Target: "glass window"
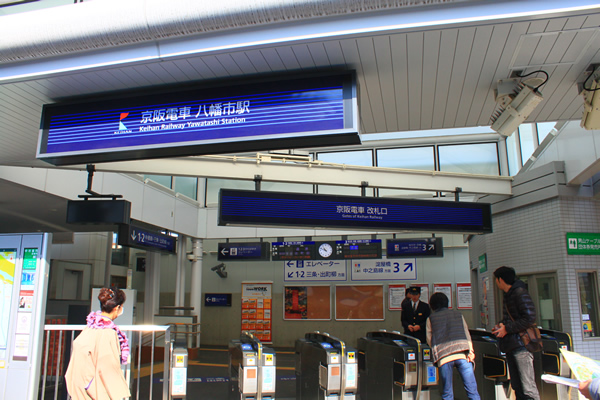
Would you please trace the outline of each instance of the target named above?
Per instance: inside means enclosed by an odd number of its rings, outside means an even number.
[[[313,184],[298,184],[294,183],[274,182],[270,182],[262,181],[261,184],[261,190],[266,191],[290,192],[299,193],[306,193],[313,194]]]
[[[170,189],[172,189],[172,178],[171,176],[159,175],[144,175],[144,179],[149,179],[166,187]]]
[[[597,284],[596,286],[597,278],[596,273],[592,272],[578,272],[578,279],[580,302],[582,320],[583,336],[584,338],[595,337],[599,336],[598,315],[598,301]]]
[[[514,134],[506,138],[507,156],[508,159],[509,175],[512,176],[516,175],[519,171],[521,167],[520,161],[520,154],[519,150],[517,146],[517,135]]]
[[[499,175],[499,169],[497,143],[480,143],[478,144],[448,145],[438,146],[439,167],[441,171],[451,172],[492,175]]]
[[[112,237],[112,242],[111,263],[112,265],[129,266],[129,247],[124,247],[118,244],[118,234],[113,232]]]
[[[426,147],[415,147],[387,149],[381,149],[376,151],[378,167],[411,169],[420,170],[435,170],[434,146],[428,146]],[[435,192],[418,191],[410,190],[388,189],[379,189],[378,192],[379,197],[417,197],[430,198],[434,196]]]
[[[346,151],[321,153],[317,153],[317,159],[326,162],[362,166],[374,166],[373,162],[372,151],[368,150],[362,150],[360,151]]]
[[[557,288],[555,276],[540,276],[535,276],[536,284],[537,302],[539,306],[538,319],[542,328],[546,329],[557,330],[561,330],[560,312],[559,301],[560,297]]]
[[[195,177],[186,177],[174,176],[174,186],[173,190],[182,194],[192,199],[197,200],[197,191],[198,179]]]
[[[423,170],[435,170],[435,166],[434,151],[432,146],[426,147],[413,147],[407,148],[381,149],[376,151],[377,159],[377,166],[381,167],[410,169]]]
[[[555,127],[556,123],[557,122],[548,122],[544,123],[537,123],[537,127],[538,143],[542,143],[543,141],[550,132]]]
[[[338,195],[361,196],[362,194],[361,187],[356,186],[356,187],[345,186],[331,185],[318,185],[318,193],[321,194]],[[366,197],[374,197],[374,188],[366,188]]]
[[[532,155],[537,145],[534,140],[538,139],[534,135],[533,124],[521,124],[518,130],[521,147],[522,164],[524,165]]]

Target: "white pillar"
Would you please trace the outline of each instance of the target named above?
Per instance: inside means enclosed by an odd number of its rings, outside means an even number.
[[[193,309],[192,313],[197,316],[197,323],[201,322],[202,291],[202,275],[203,253],[203,243],[202,239],[193,239],[192,244],[192,251],[193,259],[191,269],[191,282],[190,305]],[[197,334],[196,347],[199,347],[200,343],[200,334]],[[200,325],[194,330],[200,331]]]
[[[180,234],[177,241],[177,254],[176,277],[175,300],[175,306],[181,307],[185,306],[185,267],[187,262],[187,254],[186,237]],[[183,310],[176,310],[174,315],[182,315],[184,314]]]
[[[153,251],[146,251],[146,258],[145,288],[144,303],[144,324],[153,324],[154,320],[154,315],[159,314],[160,294],[160,261],[161,257],[159,252]]]

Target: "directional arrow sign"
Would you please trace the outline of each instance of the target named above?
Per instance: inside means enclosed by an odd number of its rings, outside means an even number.
[[[403,259],[394,259],[390,260],[386,259],[378,260],[352,260],[351,269],[351,281],[357,281],[380,280],[416,280],[417,276],[416,259],[412,258],[407,258]]]
[[[217,257],[219,261],[270,261],[270,250],[271,244],[268,242],[253,242],[231,243],[228,242],[224,243],[219,243]]]
[[[165,234],[138,226],[133,224],[133,219],[131,224],[119,224],[118,244],[122,246],[139,248],[145,250],[154,250],[172,253],[176,253],[176,238]]]

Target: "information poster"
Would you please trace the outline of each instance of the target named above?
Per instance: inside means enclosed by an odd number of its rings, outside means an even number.
[[[424,302],[429,303],[430,294],[429,291],[429,284],[425,283],[417,283],[409,285],[411,286],[420,287],[421,291],[420,300]]]
[[[248,332],[252,334],[262,342],[268,343],[272,343],[272,282],[266,283],[242,283],[242,294],[241,298],[242,304],[242,321],[241,328],[242,332]]]
[[[12,293],[15,279],[16,257],[16,249],[0,249],[0,350],[7,350],[8,337],[10,322],[10,317]]]
[[[457,309],[472,309],[472,288],[470,283],[457,283]]]
[[[389,310],[402,310],[401,303],[406,297],[406,284],[400,284],[396,285],[388,285],[388,306]]]
[[[335,300],[336,308],[335,310],[336,320],[384,320],[384,302],[383,285],[338,285],[335,289]]]
[[[433,286],[433,293],[439,292],[443,293],[448,297],[449,303],[448,308],[450,309],[454,308],[453,307],[452,284],[448,283],[434,283]]]
[[[284,292],[284,320],[331,320],[331,290],[330,286],[286,286]]]

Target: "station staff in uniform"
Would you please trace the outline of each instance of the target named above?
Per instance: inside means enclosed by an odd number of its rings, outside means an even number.
[[[407,307],[403,307],[402,312],[401,321],[404,329],[404,333],[419,339],[422,343],[426,343],[426,322],[430,314],[430,308],[428,304],[420,301],[420,297],[421,291],[420,287],[413,286],[409,288],[409,292],[411,299],[410,303],[406,302]]]

